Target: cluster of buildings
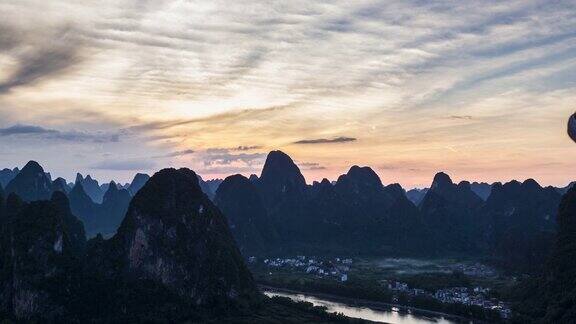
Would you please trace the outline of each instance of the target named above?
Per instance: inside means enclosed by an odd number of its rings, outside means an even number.
[[[473,288],[461,287],[456,287],[437,290],[436,292],[430,293],[422,289],[411,288],[405,283],[397,281],[389,281],[385,280],[383,283],[386,287],[392,291],[402,293],[409,296],[422,296],[432,298],[444,303],[455,303],[472,306],[476,306],[497,311],[504,318],[509,318],[511,314],[511,310],[510,305],[492,298],[488,298],[489,288],[477,287]]]
[[[320,258],[303,256],[298,256],[294,258],[286,258],[264,259],[263,264],[268,267],[273,268],[288,268],[292,270],[300,271],[309,274],[316,275],[322,277],[329,277],[334,278],[342,282],[346,282],[348,279],[348,274],[353,263],[353,259],[345,258],[321,259]],[[256,257],[250,257],[248,262],[253,263],[257,262]]]

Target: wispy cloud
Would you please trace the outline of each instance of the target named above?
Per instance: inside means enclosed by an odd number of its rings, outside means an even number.
[[[300,140],[293,143],[295,144],[323,144],[340,143],[344,143],[357,141],[357,139],[356,138],[348,137],[334,137],[336,138],[328,139],[323,138],[319,139],[310,139]]]
[[[323,166],[316,162],[305,162],[301,163],[297,163],[301,169],[306,170],[326,170],[327,168]]]
[[[107,160],[96,163],[91,166],[92,169],[110,170],[119,171],[132,171],[149,170],[155,168],[155,163],[146,160],[140,159],[131,159],[129,160]]]
[[[260,149],[263,147],[261,146],[255,145],[253,146],[240,146],[233,148],[233,150],[238,151],[248,151]]]
[[[470,115],[452,115],[448,118],[453,119],[466,120],[470,120],[474,118]]]
[[[229,165],[235,162],[241,162],[250,165],[257,164],[261,164],[267,155],[263,153],[242,153],[236,154],[223,152],[221,153],[210,153],[204,156],[205,157],[204,166],[223,165]]]
[[[13,53],[12,57],[16,60],[17,64],[16,68],[10,73],[6,79],[0,82],[0,95],[9,91],[14,88],[31,84],[65,73],[67,69],[77,64],[80,60],[80,51],[82,47],[81,43],[72,30],[71,26],[60,27],[54,30],[48,30],[41,39],[34,41],[33,45],[30,43],[25,43],[26,39],[22,32],[9,26],[3,26],[2,29],[3,36],[0,40],[0,48],[7,53]]]
[[[191,149],[187,149],[185,150],[177,151],[169,153],[168,154],[155,156],[155,158],[163,158],[176,157],[189,155],[195,153],[195,151]]]
[[[104,5],[97,1],[31,0],[0,3],[0,119],[4,125],[41,125],[47,120],[58,120],[60,131],[2,135],[6,137],[76,141],[100,141],[90,137],[95,129],[120,129],[121,141],[101,149],[136,156],[164,156],[192,147],[197,151],[183,159],[193,167],[223,171],[257,171],[258,159],[249,156],[231,157],[240,153],[261,153],[264,147],[288,150],[297,159],[317,162],[329,170],[306,174],[328,176],[336,175],[351,164],[379,165],[382,161],[402,167],[387,174],[426,183],[435,169],[453,165],[453,173],[478,174],[477,156],[484,156],[481,175],[522,176],[521,172],[538,171],[549,180],[576,176],[569,162],[576,156],[560,129],[574,107],[576,88],[576,3],[572,1],[521,0],[501,1],[348,1],[344,0],[275,2],[255,0],[146,1],[120,0]],[[13,163],[26,158],[30,151],[41,151],[45,143],[32,141],[18,153],[18,144],[2,141],[0,150],[13,153]],[[564,167],[551,170],[529,168],[536,159],[563,161]],[[422,171],[406,173],[402,161],[414,161],[410,168]],[[207,151],[205,147],[224,147],[223,151]],[[88,145],[87,152],[104,145]],[[346,134],[334,139],[325,134]],[[215,162],[205,167],[204,158]]]
[[[32,138],[38,138],[50,140],[56,140],[76,142],[85,142],[89,141],[98,143],[115,142],[119,142],[120,138],[120,133],[115,133],[111,134],[102,132],[93,133],[74,131],[60,131],[58,130],[45,128],[40,126],[19,124],[0,129],[0,136],[9,137]]]

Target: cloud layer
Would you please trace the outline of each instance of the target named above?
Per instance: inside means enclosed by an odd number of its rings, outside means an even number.
[[[101,132],[91,133],[76,131],[62,131],[40,127],[40,126],[19,124],[0,129],[0,137],[31,138],[38,139],[55,140],[77,142],[84,142],[89,141],[98,143],[117,142],[120,140],[120,134],[118,133],[109,134]]]
[[[338,143],[342,143],[353,142],[357,140],[356,138],[348,137],[334,137],[336,138],[326,139],[325,138],[319,139],[312,139],[300,140],[293,143],[295,144],[325,144]]]
[[[576,176],[569,162],[576,154],[563,129],[576,101],[576,3],[572,1],[518,0],[504,1],[453,1],[355,0],[270,2],[265,0],[117,1],[25,0],[0,2],[0,126],[6,134],[1,138],[34,139],[84,143],[81,154],[108,154],[119,160],[127,157],[154,157],[166,164],[183,164],[219,177],[224,172],[256,172],[266,150],[283,149],[300,161],[316,161],[322,168],[306,167],[308,179],[334,178],[351,164],[396,166],[379,172],[382,180],[410,185],[426,185],[438,169],[446,170],[456,177],[488,181],[533,177],[544,183],[563,183]],[[45,150],[42,143],[21,148],[5,140],[0,145],[5,166],[19,164],[32,152],[37,152],[37,159],[51,161],[65,173],[62,158],[79,163],[75,169],[91,168],[93,162],[82,161]],[[555,168],[543,167],[539,159],[555,163]],[[23,129],[11,127],[41,125],[41,129]],[[227,148],[225,152],[209,151],[214,147]]]

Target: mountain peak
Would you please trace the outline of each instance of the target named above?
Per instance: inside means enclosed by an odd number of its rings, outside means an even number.
[[[286,193],[300,193],[306,190],[306,183],[303,175],[298,167],[288,155],[280,151],[271,151],[268,155],[260,178],[258,182],[260,188],[267,206],[273,205],[283,198]]]
[[[67,193],[69,189],[65,179],[58,177],[52,183],[52,190],[55,191],[61,191],[65,193]]]
[[[271,177],[277,176],[281,176],[299,178],[298,181],[305,184],[305,181],[298,167],[290,157],[282,151],[276,150],[269,153],[266,159],[261,175],[260,179],[263,181],[269,181]]]
[[[249,180],[247,178],[240,174],[237,174],[229,176],[227,178],[226,177],[222,183],[226,182],[227,184],[234,183],[244,183],[248,184],[249,182]]]
[[[31,172],[35,172],[40,173],[40,172],[44,173],[44,169],[42,167],[38,162],[31,160],[24,166],[24,167],[21,172],[26,172],[24,171]]]
[[[133,204],[137,204],[148,205],[152,210],[165,206],[153,206],[155,201],[170,201],[170,197],[177,197],[181,199],[185,198],[191,200],[196,200],[204,196],[204,194],[201,189],[197,175],[195,172],[187,168],[176,169],[172,168],[168,168],[159,171],[147,181],[145,185],[139,190],[137,195],[133,198]]]
[[[45,173],[43,168],[36,161],[29,161],[21,171],[10,181],[6,187],[6,193],[15,193],[25,201],[45,200],[49,199],[52,191],[52,183]]]
[[[443,188],[447,186],[453,185],[453,181],[451,179],[449,175],[443,172],[438,172],[434,177],[432,184],[431,189],[436,189]]]
[[[78,173],[76,177],[76,183],[81,183],[85,192],[94,202],[98,203],[102,203],[103,199],[104,193],[100,187],[98,181],[94,179],[89,175],[84,178],[83,179],[82,174]]]
[[[8,183],[21,171],[17,168],[10,169],[7,168],[0,170],[0,186],[4,187],[5,188],[8,184]]]
[[[529,188],[536,189],[540,189],[542,188],[539,183],[535,180],[531,178],[526,180],[522,183],[522,186]]]
[[[117,185],[114,181],[111,181],[109,184],[107,189],[104,195],[103,200],[104,202],[109,195],[114,194],[120,190]]]
[[[369,167],[365,166],[361,167],[354,165],[349,170],[347,174],[348,177],[355,180],[355,181],[359,181],[367,185],[374,187],[383,187],[382,183],[378,175]]]
[[[469,181],[461,181],[457,186],[462,189],[468,190],[472,190],[471,187],[471,185]]]
[[[72,188],[71,192],[83,192],[85,195],[86,193],[83,186],[81,182],[76,182],[74,186]]]
[[[128,188],[128,191],[134,196],[146,183],[150,178],[151,177],[147,174],[141,173],[137,173],[134,177]]]
[[[246,267],[228,227],[226,219],[202,191],[196,173],[186,168],[176,170],[172,168],[162,170],[153,175],[132,200],[125,218],[111,243],[119,260],[113,260],[133,278],[160,283],[178,295],[189,298],[199,305],[220,300],[234,300],[245,294],[255,294],[257,290],[250,273]]]

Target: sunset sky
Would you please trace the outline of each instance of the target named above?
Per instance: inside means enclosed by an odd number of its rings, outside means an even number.
[[[138,171],[150,173],[168,166],[189,166],[207,179],[238,173],[259,174],[267,152],[278,148],[292,156],[310,182],[326,177],[333,180],[354,164],[371,166],[386,184],[399,181],[405,188],[428,186],[437,171],[446,171],[456,180],[502,181],[533,178],[543,184],[564,185],[576,178],[576,145],[566,135],[566,120],[576,109],[576,1],[339,1],[206,0],[202,1],[50,0],[0,0],[0,168],[19,166],[34,158],[54,175],[73,180],[77,171],[105,180],[127,181]]]

